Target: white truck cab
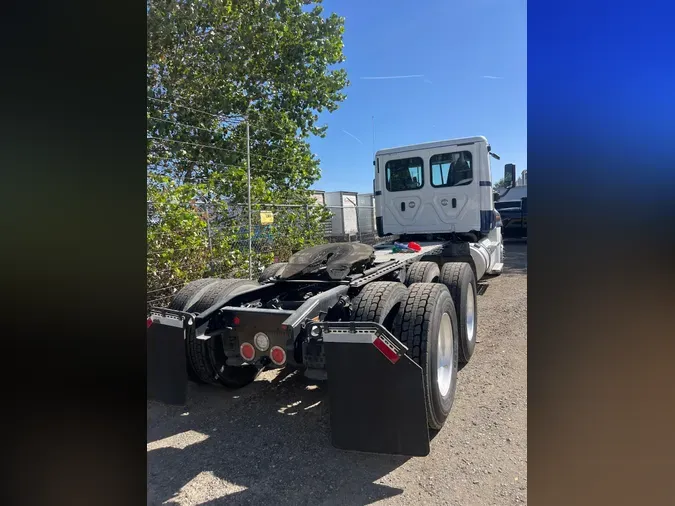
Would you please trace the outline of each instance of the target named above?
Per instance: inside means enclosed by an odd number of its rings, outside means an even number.
[[[426,143],[382,150],[376,152],[374,187],[377,229],[380,236],[390,235],[459,234],[469,233],[478,238],[486,237],[496,226],[492,186],[489,143],[485,137],[479,136]]]

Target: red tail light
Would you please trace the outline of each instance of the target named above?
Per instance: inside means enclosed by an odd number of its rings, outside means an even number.
[[[238,325],[240,324],[240,320],[239,317],[235,316],[234,316],[232,320],[233,325],[237,326]]]
[[[148,318],[147,321],[147,328],[149,328],[153,323],[152,319],[150,318]]]
[[[279,366],[283,365],[286,361],[286,352],[280,347],[276,346],[271,349],[270,353],[270,357],[272,361],[275,365]]]
[[[252,344],[248,343],[243,343],[240,347],[240,352],[242,357],[247,361],[252,361],[255,357],[255,349]]]

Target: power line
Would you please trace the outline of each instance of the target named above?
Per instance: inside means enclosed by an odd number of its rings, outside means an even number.
[[[184,286],[185,283],[183,283],[183,284],[171,286],[164,287],[157,289],[151,290],[146,292],[146,294],[154,293],[175,288],[179,288]]]
[[[157,160],[161,160],[168,161],[176,160],[176,163],[188,163],[201,164],[208,165],[206,164],[228,168],[244,168],[243,166],[233,165],[229,165],[211,161],[202,161],[186,159],[164,158],[159,158],[158,156]],[[158,165],[158,164],[151,162],[150,161],[149,165]]]
[[[173,296],[175,294],[168,294],[159,298],[148,301],[147,302],[146,304],[151,306],[160,301],[166,300],[168,298]]]
[[[205,128],[193,125],[191,125],[175,121],[166,119],[152,117],[148,119],[162,122],[175,124],[183,127],[192,128],[216,134],[221,134],[224,132],[219,132],[215,130]],[[235,127],[237,126],[239,125],[235,125]]]
[[[220,120],[224,121],[223,118],[229,117],[236,117],[241,121],[245,121],[246,119],[244,115],[217,115],[203,110],[180,104],[174,101],[174,102],[153,97],[147,97],[148,99],[153,101],[160,102],[194,111],[199,113],[206,114]]]
[[[181,126],[188,128],[192,128],[205,131],[212,133],[218,134],[222,134],[222,132],[193,125],[166,119],[162,118],[152,117],[148,119],[162,122],[175,124]],[[256,130],[261,131],[265,131],[270,132],[285,138],[289,136],[289,133],[284,133],[270,128],[264,127],[256,126]],[[246,121],[235,124],[228,124],[228,126],[236,127],[245,123]],[[295,134],[291,136],[296,140],[303,140]],[[257,125],[254,122],[253,125]]]
[[[253,175],[260,173],[272,174],[277,173],[284,173],[291,174],[292,171],[289,169],[266,169],[258,168],[254,166],[252,170]],[[184,161],[197,164],[206,163],[210,163],[211,165],[220,166],[224,168],[235,169],[240,169],[245,170],[245,166],[230,165],[222,164],[214,162],[201,162],[193,160],[179,160],[175,163],[179,163]],[[171,166],[164,164],[155,163],[151,163],[148,165],[167,168],[171,168]],[[166,158],[162,158],[158,160],[170,161],[171,159]]]
[[[247,121],[253,125],[259,130],[264,130],[285,137],[289,134],[268,127],[260,126],[259,120],[254,120],[252,121],[244,115],[232,115],[229,117],[236,117],[236,120],[240,122],[245,122]],[[178,103],[152,97],[147,97],[151,100],[181,107],[190,110],[211,116],[224,122],[223,117],[227,117],[228,115],[219,116],[209,112],[184,105]],[[298,134],[293,134],[293,137],[297,139],[302,139],[296,135]],[[200,128],[193,125],[184,125],[196,128]],[[158,120],[163,121],[158,118],[151,118]]]
[[[162,142],[170,142],[188,145],[209,149],[214,149],[220,151],[236,154],[243,156],[243,153],[238,151],[212,146],[196,143],[171,139],[164,139],[152,136],[148,136],[147,139],[150,139]]]
[[[252,121],[244,115],[231,115],[236,117],[237,124],[230,124],[230,126],[237,126],[243,122],[249,121],[248,122],[256,127],[256,129],[270,132],[286,138],[289,134],[268,127],[260,126],[259,120]],[[151,100],[181,107],[199,113],[206,114],[223,122],[227,122],[222,118],[228,115],[218,115],[199,109],[180,104],[174,101],[174,102],[153,97],[147,97]],[[203,129],[194,125],[189,125],[157,118],[150,118],[160,121],[167,121],[189,127],[200,129]],[[291,135],[297,140],[303,139],[295,134]]]
[[[214,149],[220,151],[227,152],[244,156],[244,153],[235,150],[231,150],[214,146],[210,146],[202,144],[188,142],[171,139],[164,139],[152,136],[148,136],[145,138],[155,140],[161,142],[171,142],[209,149]],[[272,157],[264,155],[256,154],[251,154],[251,156],[284,163],[288,163],[288,160],[284,160],[276,157]]]
[[[283,137],[287,137],[289,135],[288,133],[284,133],[277,130],[272,129],[265,127],[258,126],[257,127],[255,122],[254,122],[250,124],[256,126],[256,131],[257,130],[261,130],[270,132],[279,135]],[[296,140],[302,140],[302,138],[297,136],[297,134],[294,134],[293,137]]]

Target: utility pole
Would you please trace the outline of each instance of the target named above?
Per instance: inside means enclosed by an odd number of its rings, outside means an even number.
[[[250,123],[248,117],[246,119],[247,154],[247,179],[248,201],[248,230],[249,234],[248,241],[248,261],[249,279],[252,279],[252,217],[251,194],[251,172],[250,149]]]

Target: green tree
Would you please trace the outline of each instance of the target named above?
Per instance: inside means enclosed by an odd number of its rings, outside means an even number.
[[[342,91],[348,83],[345,70],[334,67],[344,61],[342,37],[344,20],[335,14],[324,17],[320,1],[284,0],[149,0],[148,5],[148,55],[147,66],[148,110],[148,163],[151,170],[170,175],[183,183],[202,180],[214,173],[222,174],[218,192],[241,203],[246,200],[246,133],[242,118],[250,120],[253,201],[259,202],[286,201],[292,199],[306,200],[309,187],[320,177],[319,160],[311,154],[307,135],[325,136],[326,127],[318,125],[318,114],[325,110],[334,111],[345,96]]]
[[[302,207],[277,214],[274,225],[266,227],[268,240],[257,238],[260,226],[256,228],[256,267],[270,262],[275,255],[284,259],[291,251],[321,241],[326,210],[315,207],[309,188],[320,176],[319,160],[312,154],[307,139],[309,135],[324,136],[327,128],[318,124],[318,115],[324,111],[334,111],[345,97],[343,90],[348,84],[345,70],[336,67],[344,61],[342,37],[345,21],[335,14],[324,16],[320,1],[282,0],[148,0],[147,5],[148,27],[147,66],[148,208],[148,288],[155,290],[209,274],[238,276],[247,273],[248,219],[244,207],[247,201],[247,156],[246,123],[250,124],[251,201],[258,204],[297,203]]]

